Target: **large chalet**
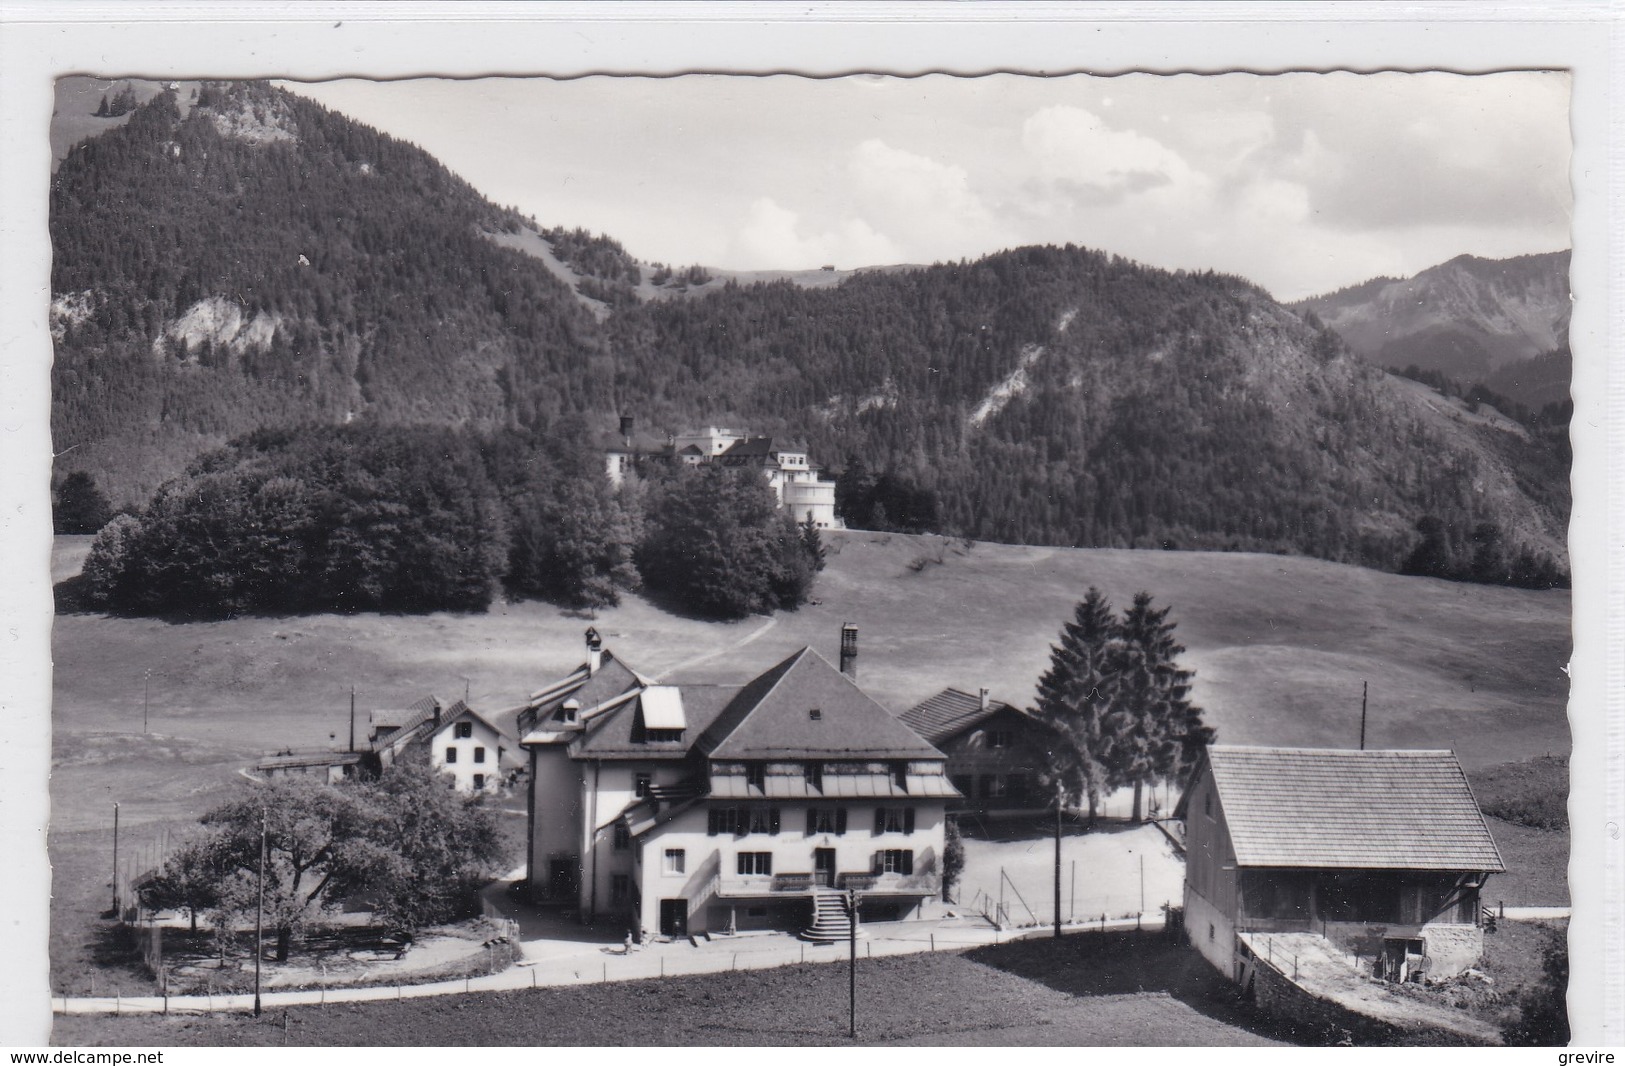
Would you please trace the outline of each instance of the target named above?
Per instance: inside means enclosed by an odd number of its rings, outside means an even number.
[[[946,777],[944,756],[860,690],[850,674],[855,663],[855,626],[843,630],[843,672],[806,647],[741,685],[661,685],[622,663],[589,629],[585,663],[535,695],[519,715],[520,742],[530,757],[528,884],[534,899],[574,908],[585,923],[623,923],[638,937],[758,928],[796,928],[814,940],[845,936],[838,890],[861,889],[865,918],[888,919],[928,916],[939,905],[946,804],[958,796]]]

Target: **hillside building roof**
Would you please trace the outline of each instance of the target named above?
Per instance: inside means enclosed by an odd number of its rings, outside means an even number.
[[[1505,866],[1453,751],[1312,749],[1212,745],[1206,750],[1205,767],[1212,773],[1239,867],[1256,867],[1503,871]]]
[[[933,745],[938,745],[1004,712],[1016,713],[1031,719],[1023,710],[999,701],[985,700],[980,696],[949,687],[901,713],[897,718]]]

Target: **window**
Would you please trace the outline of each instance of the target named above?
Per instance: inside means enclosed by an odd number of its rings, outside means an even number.
[[[667,874],[684,874],[686,867],[686,853],[684,849],[665,849],[664,858],[663,872]]]
[[[458,749],[454,746],[448,746],[445,753],[445,763],[452,764],[457,762]]]
[[[746,765],[746,782],[748,786],[760,789],[765,789],[765,765],[757,763]]]
[[[761,875],[772,875],[772,852],[739,852],[737,856],[737,873],[742,876]]]
[[[683,737],[683,729],[646,729],[643,733],[644,742],[680,742]]]
[[[820,721],[822,716],[821,709],[819,708],[811,708],[808,713],[809,721]]]
[[[912,875],[913,861],[913,851],[904,849],[886,849],[875,852],[873,868],[876,874],[894,873],[904,875]]]
[[[822,763],[813,762],[804,764],[803,770],[805,782],[808,787],[822,791],[823,784]]]
[[[877,808],[875,812],[875,835],[886,833],[912,833],[914,828],[915,812],[913,808]]]
[[[612,836],[614,849],[618,851],[627,850],[630,846],[630,832],[629,827],[624,821],[617,821],[613,827]]]
[[[610,904],[616,906],[625,905],[630,899],[630,876],[625,874],[612,874],[610,884]]]
[[[565,702],[561,707],[559,713],[561,720],[567,723],[576,723],[580,705],[579,701],[572,699]]]
[[[896,789],[907,792],[907,778],[908,764],[903,762],[893,763],[891,770],[892,783]]]
[[[781,827],[780,809],[774,807],[731,807],[711,809],[708,813],[708,835],[722,834],[740,836],[751,834],[777,834]]]
[[[1013,733],[1008,730],[992,730],[987,733],[989,747],[997,749],[1007,748],[1013,746]]]
[[[807,835],[830,834],[843,835],[846,831],[847,813],[844,808],[809,808],[808,815]]]
[[[482,790],[485,786],[485,774],[473,774],[473,787],[477,790]]]
[[[477,764],[481,764],[485,762],[486,754],[486,748],[482,746],[476,746],[473,750],[473,761]]]
[[[1209,923],[1209,927],[1208,932],[1210,941],[1214,941],[1216,938],[1216,930],[1213,923]]]
[[[460,721],[455,724],[454,729],[454,736],[458,739],[467,739],[472,737],[472,723],[467,721]]]
[[[652,783],[652,775],[649,773],[638,773],[634,775],[634,791],[636,796],[641,798],[649,796]]]

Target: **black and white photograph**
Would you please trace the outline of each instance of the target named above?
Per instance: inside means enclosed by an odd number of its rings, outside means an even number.
[[[50,72],[34,176],[42,280],[28,360],[40,443],[30,486],[42,661],[37,759],[39,825],[7,816],[41,856],[40,1011],[15,1042],[73,1048],[531,1046],[1541,1047],[1622,1042],[1616,1019],[1596,1017],[1603,974],[1601,773],[1612,743],[1595,629],[1602,555],[1573,548],[1596,499],[1603,350],[1596,314],[1606,233],[1583,230],[1576,70],[1548,62],[1205,65],[1143,57],[974,68],[793,64],[739,55],[729,67],[600,60],[586,26],[568,62],[379,69],[370,53],[321,77],[269,32],[261,52],[74,63]],[[343,41],[396,40],[334,19]]]

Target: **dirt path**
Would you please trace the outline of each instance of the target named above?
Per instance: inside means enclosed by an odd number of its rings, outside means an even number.
[[[679,663],[654,676],[654,681],[661,681],[670,676],[746,646],[750,644],[774,628],[778,622],[777,616],[771,618],[763,625],[748,635],[733,643],[690,658]]]

